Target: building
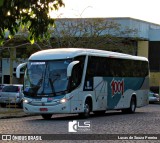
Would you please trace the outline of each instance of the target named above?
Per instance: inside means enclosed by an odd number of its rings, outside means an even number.
[[[160,25],[144,21],[136,19],[130,18],[108,18],[108,20],[112,20],[122,25],[122,27],[126,27],[126,26],[132,29],[137,29],[138,31],[137,35],[136,36],[140,39],[136,41],[137,51],[136,55],[141,56],[147,57],[149,59],[150,67],[150,84],[151,90],[153,90],[156,92],[160,92],[159,90],[160,88],[160,55],[159,57],[160,51]],[[133,38],[133,35],[129,35],[128,38]]]
[[[16,68],[20,63],[26,61],[24,60],[18,59],[15,61],[13,61],[13,69],[12,73],[13,71],[12,78],[12,82],[10,78],[11,78],[10,73],[11,72],[10,67],[11,69],[10,65],[10,61],[11,62],[9,58],[3,58],[1,62],[2,66],[1,77],[1,83],[7,84],[12,83],[16,84],[21,83],[21,84],[23,83],[23,79],[22,76],[24,75],[24,71],[21,72],[21,80],[17,79],[16,76]]]
[[[132,18],[124,17],[126,18],[101,18],[101,19],[109,21],[112,21],[121,25],[121,29],[123,30],[123,28],[127,27],[130,29],[136,29],[137,31],[137,33],[133,35],[134,34],[124,35],[123,37],[128,39],[132,39],[134,41],[134,45],[135,45],[137,49],[135,53],[135,55],[147,57],[149,59],[150,67],[150,72],[151,70],[150,77],[150,87],[157,92],[160,86],[160,55],[159,57],[160,49],[160,25],[144,21]],[[10,63],[6,61],[9,59],[2,59],[0,66],[2,68],[0,71],[0,75],[3,83],[7,82],[5,80],[7,76],[8,79],[10,75],[8,71],[9,64]],[[59,19],[56,21],[57,27],[60,30],[64,28],[60,26],[59,22],[63,21],[67,21],[65,20],[75,23],[73,24],[81,23],[83,24],[87,19],[91,20],[95,20],[97,18],[83,18],[75,19],[69,18],[71,19],[67,19],[63,18],[65,19]],[[14,82],[18,82],[14,77]],[[14,66],[13,73],[15,72],[15,68]],[[117,35],[113,33],[112,33],[115,37]],[[52,35],[55,36],[57,35]]]

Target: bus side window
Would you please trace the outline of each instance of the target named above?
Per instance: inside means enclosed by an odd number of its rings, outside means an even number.
[[[80,63],[78,64],[73,67],[71,79],[71,88],[72,90],[76,88],[80,85],[82,76],[81,72],[82,73],[83,72],[81,66],[80,68]]]
[[[79,86],[81,82],[83,71],[85,59],[85,56],[79,56],[74,58],[75,61],[79,61],[79,63],[74,66],[72,70],[71,83],[70,81],[71,86],[71,90],[73,90]]]

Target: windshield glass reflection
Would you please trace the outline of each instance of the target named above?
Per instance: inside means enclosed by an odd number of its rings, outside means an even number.
[[[52,96],[59,95],[57,94],[63,92],[67,91],[68,83],[67,72],[67,68],[71,60],[61,60],[59,61],[51,61],[39,62],[35,62],[33,61],[28,63],[27,67],[27,71],[25,77],[24,89],[25,93],[31,96],[38,96],[45,95]]]

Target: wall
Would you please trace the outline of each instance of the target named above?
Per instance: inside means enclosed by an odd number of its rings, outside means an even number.
[[[10,59],[8,58],[2,58],[2,83],[4,83],[4,76],[10,76]],[[27,60],[17,59],[17,61],[14,61],[13,64],[13,84],[19,83],[20,81],[20,80],[16,78],[15,71],[16,67],[21,63],[26,61]],[[6,84],[9,84],[10,83],[10,79],[8,79]]]
[[[148,54],[149,42],[147,41],[138,41],[137,54],[138,56],[142,56],[148,58]]]

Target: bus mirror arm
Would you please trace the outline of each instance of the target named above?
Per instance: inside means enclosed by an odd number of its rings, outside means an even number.
[[[23,64],[19,64],[16,69],[16,77],[19,78],[20,78],[20,69],[24,67],[27,63],[21,63]]]
[[[72,70],[75,65],[79,63],[79,61],[74,61],[70,63],[67,68],[67,77],[70,77],[72,73]]]

